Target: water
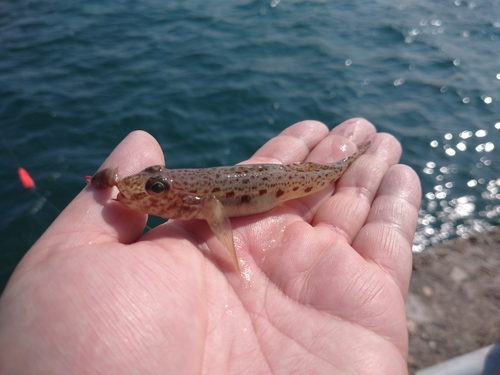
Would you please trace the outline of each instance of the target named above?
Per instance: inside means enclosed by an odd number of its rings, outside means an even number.
[[[296,1],[154,1],[93,1],[83,2],[4,0],[0,6],[0,129],[17,159],[0,143],[0,212],[0,289],[19,260],[62,209],[85,186],[84,175],[94,172],[117,143],[132,130],[143,129],[154,135],[164,148],[168,167],[201,167],[232,164],[249,157],[260,145],[289,125],[304,119],[318,119],[331,127],[350,117],[368,117],[380,130],[394,134],[404,146],[402,162],[411,165],[421,177],[424,194],[414,248],[417,252],[429,245],[457,235],[465,236],[499,223],[500,203],[500,0],[458,1]],[[36,181],[38,194],[23,189],[16,177],[17,162],[28,170]]]

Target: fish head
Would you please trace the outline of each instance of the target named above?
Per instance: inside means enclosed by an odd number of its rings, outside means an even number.
[[[173,213],[166,212],[166,204],[174,199],[175,193],[171,190],[172,181],[168,174],[167,169],[163,166],[157,165],[148,168],[134,175],[123,178],[117,185],[119,191],[117,199],[120,203],[134,210],[140,211],[150,215],[158,216],[166,218],[172,217]]]

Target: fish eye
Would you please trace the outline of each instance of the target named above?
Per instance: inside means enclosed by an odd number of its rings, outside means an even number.
[[[163,178],[153,177],[148,180],[145,186],[147,192],[151,194],[160,194],[170,189],[170,187],[168,183],[165,178]]]

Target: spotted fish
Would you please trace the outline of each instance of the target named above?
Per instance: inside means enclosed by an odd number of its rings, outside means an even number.
[[[276,164],[253,164],[197,169],[168,169],[161,165],[152,166],[134,175],[120,179],[117,168],[107,168],[88,178],[91,185],[99,189],[117,186],[119,191],[117,201],[132,209],[163,218],[188,220],[197,218],[206,220],[213,232],[229,253],[235,270],[239,270],[238,262],[235,251],[231,224],[229,218],[256,214],[268,211],[285,201],[299,198],[319,192],[338,179],[353,161],[365,152],[371,146],[369,141],[356,152],[337,162],[323,165],[310,162],[295,163],[286,165]]]

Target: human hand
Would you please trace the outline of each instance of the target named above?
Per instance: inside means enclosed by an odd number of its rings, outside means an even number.
[[[315,195],[288,202],[269,212],[231,220],[242,274],[238,275],[221,266],[209,250],[221,246],[204,221],[170,221],[142,235],[147,216],[109,200],[113,190],[84,189],[62,213],[22,260],[12,276],[0,300],[0,374],[129,374],[222,374],[307,373],[406,374],[407,335],[404,305],[411,269],[411,248],[420,199],[420,186],[417,175],[408,167],[396,164],[401,152],[399,143],[390,135],[378,133],[366,120],[352,119],[329,131],[320,123],[307,121],[296,124],[265,144],[248,162],[255,163],[310,161],[325,163],[341,159],[369,138],[373,141],[370,149],[353,164],[336,184]],[[119,167],[123,176],[135,173],[151,165],[164,163],[160,146],[145,132],[133,132],[113,152],[102,167]]]

